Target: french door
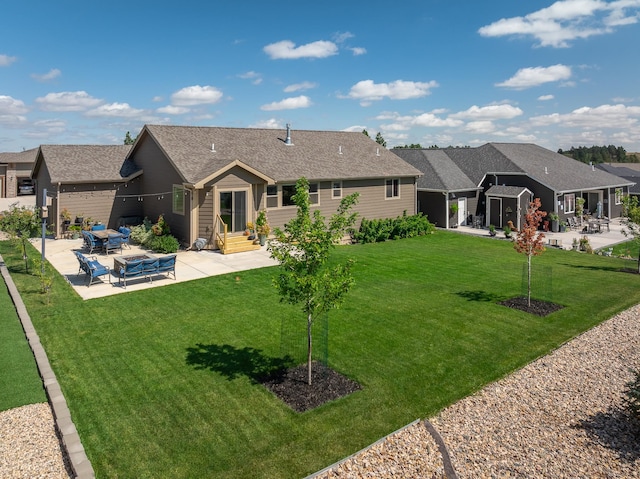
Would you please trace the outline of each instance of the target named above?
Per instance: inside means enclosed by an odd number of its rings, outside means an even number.
[[[228,232],[232,233],[237,232],[241,232],[245,230],[247,221],[247,191],[221,191],[219,194],[219,214],[222,219],[228,226]]]

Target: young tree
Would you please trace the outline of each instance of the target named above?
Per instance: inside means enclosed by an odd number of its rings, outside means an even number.
[[[531,258],[540,254],[545,250],[543,242],[545,235],[537,230],[542,220],[548,213],[540,210],[541,202],[539,198],[535,198],[529,205],[525,218],[525,222],[522,228],[518,231],[514,245],[515,250],[527,256],[528,295],[527,293],[528,308],[531,306]]]
[[[378,132],[375,139],[376,143],[377,143],[385,148],[387,144],[380,132]]]
[[[293,199],[297,207],[296,217],[286,224],[283,230],[277,227],[274,231],[274,239],[270,240],[268,248],[272,257],[280,263],[280,271],[274,282],[283,302],[301,305],[307,321],[307,360],[308,384],[312,383],[311,370],[313,345],[312,336],[312,328],[314,320],[331,309],[339,307],[354,282],[351,272],[353,261],[349,259],[344,263],[328,266],[327,262],[330,252],[347,231],[355,222],[357,214],[349,211],[357,203],[358,193],[343,198],[337,211],[332,217],[328,224],[318,210],[310,212],[309,183],[304,177],[296,182],[296,192]]]
[[[630,237],[635,243],[640,245],[640,207],[637,197],[628,195],[623,198],[623,208],[621,220],[621,224],[623,225],[622,232],[625,236]],[[640,273],[640,255],[639,253],[638,264],[638,273]]]
[[[11,240],[19,246],[25,263],[25,272],[29,272],[28,264],[27,245],[28,240],[33,237],[37,237],[41,231],[41,220],[39,216],[39,209],[12,204],[9,211],[3,212],[0,222],[0,230],[7,232],[10,236]]]
[[[127,131],[125,137],[124,141],[124,145],[132,145],[135,143],[136,137],[131,137],[131,135],[129,131]]]

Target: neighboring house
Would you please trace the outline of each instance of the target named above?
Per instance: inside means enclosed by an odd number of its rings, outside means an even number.
[[[38,149],[34,148],[29,150],[13,153],[0,153],[0,197],[5,198],[17,197],[21,194],[34,194],[36,190],[36,185],[32,182],[30,174],[33,167]]]
[[[629,194],[631,195],[640,196],[640,164],[636,163],[635,164],[623,163],[604,163],[600,164],[596,164],[596,168],[600,169],[607,172],[625,179],[626,180],[634,183],[629,189]]]
[[[216,248],[216,233],[220,233],[225,223],[230,234],[242,234],[249,222],[254,222],[259,211],[265,208],[271,227],[281,227],[297,213],[292,199],[296,181],[303,176],[309,180],[312,209],[321,211],[326,218],[335,212],[342,198],[357,191],[360,196],[355,211],[367,219],[386,218],[416,213],[416,179],[422,173],[360,132],[319,131],[230,128],[146,125],[140,133],[127,159],[141,168],[140,190],[145,196],[138,213],[153,220],[163,214],[173,233],[183,245],[191,245],[199,238],[205,238],[208,248]]]
[[[444,177],[453,170],[462,172],[479,192],[476,196],[470,187],[466,187],[466,192],[445,190],[446,198],[440,201],[440,209],[448,215],[451,202],[462,193],[466,196],[464,212],[458,211],[460,218],[480,217],[483,225],[491,224],[501,228],[511,220],[517,228],[521,227],[530,198],[524,188],[530,192],[532,197],[540,198],[543,210],[558,213],[561,221],[575,215],[576,198],[585,198],[585,210],[594,214],[600,210],[603,216],[620,217],[623,196],[628,193],[632,182],[533,144],[489,143],[476,148],[450,148],[439,150],[420,150],[423,156],[419,158],[405,149],[393,149],[394,153],[405,159],[425,173],[431,167],[439,177]],[[429,190],[418,185],[418,195],[422,212],[428,214],[428,209],[421,200]],[[506,187],[516,187],[522,190],[502,189],[490,189],[496,185]]]
[[[124,160],[132,147],[127,145],[43,145],[38,148],[32,174],[41,192],[46,188],[49,207],[48,223],[57,238],[62,234],[62,220],[59,213],[66,208],[72,215],[72,223],[76,217],[90,218],[116,228],[122,218],[133,217],[139,214],[138,197],[141,171],[132,162]],[[37,195],[37,206],[42,207],[42,195]]]

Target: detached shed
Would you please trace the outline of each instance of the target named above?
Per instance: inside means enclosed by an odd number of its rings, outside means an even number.
[[[512,221],[514,226],[519,229],[524,223],[527,208],[533,197],[533,193],[526,187],[495,185],[489,188],[485,193],[487,201],[487,224],[492,224],[498,228],[502,228],[507,225],[508,221]]]

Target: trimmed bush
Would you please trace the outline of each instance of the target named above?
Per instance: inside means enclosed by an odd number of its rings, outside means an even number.
[[[170,235],[166,235],[160,236],[152,235],[148,242],[145,246],[152,250],[156,252],[163,253],[174,253],[178,251],[179,247],[179,242],[174,236]]]
[[[435,232],[435,226],[428,221],[427,217],[420,213],[416,215],[407,216],[406,210],[402,216],[392,219],[380,219],[368,220],[364,217],[361,222],[360,229],[352,232],[355,240],[360,243],[369,243],[380,242],[392,239],[408,238],[428,234]]]
[[[640,420],[640,371],[634,371],[635,378],[626,385],[624,402],[630,414],[638,420]]]

